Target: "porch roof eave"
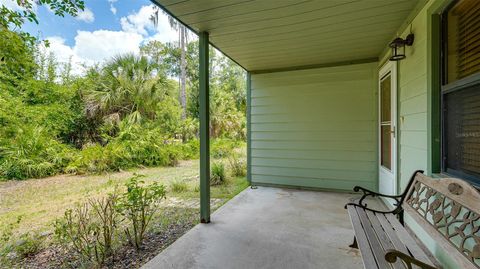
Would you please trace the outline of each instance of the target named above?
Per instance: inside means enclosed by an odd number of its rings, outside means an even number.
[[[387,44],[403,29],[407,27],[410,20],[429,0],[375,1],[338,0],[334,1],[286,0],[278,1],[230,0],[151,0],[168,14],[178,20],[195,33],[208,32],[210,37],[210,44],[248,71],[258,73],[325,66],[375,61],[384,51]]]

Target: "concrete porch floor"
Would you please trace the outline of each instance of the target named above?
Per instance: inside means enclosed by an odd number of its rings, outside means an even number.
[[[310,191],[263,187],[256,189],[246,189],[211,215],[211,224],[200,224],[196,226],[144,266],[145,269],[150,268],[233,268],[317,268],[333,269],[364,268],[358,250],[349,248],[353,238],[353,232],[347,212],[343,207],[354,195],[342,193]]]

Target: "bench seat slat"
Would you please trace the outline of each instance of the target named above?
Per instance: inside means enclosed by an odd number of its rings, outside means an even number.
[[[392,214],[386,214],[385,216],[397,233],[399,238],[408,249],[414,258],[423,262],[430,265],[435,266],[432,262],[427,256],[423,249],[419,246],[415,240],[401,224],[396,217]]]
[[[396,249],[404,253],[408,253],[408,250],[398,236],[398,235],[390,223],[386,218],[384,214],[376,214],[380,223],[382,227],[385,231],[390,240],[394,246],[394,249]]]
[[[378,268],[378,267],[373,254],[369,246],[368,240],[362,225],[358,214],[354,206],[347,206],[348,213],[349,213],[352,225],[353,226],[358,245],[361,251],[362,258],[365,268]]]
[[[369,244],[379,268],[392,268],[390,263],[387,262],[384,257],[385,252],[382,248],[381,244],[373,228],[371,223],[366,214],[364,209],[360,207],[355,207],[358,214],[366,234]]]
[[[379,254],[384,257],[386,250],[391,249],[397,249],[392,242],[390,238],[386,233],[386,232],[380,223],[378,218],[382,215],[384,215],[380,213],[376,214],[374,212],[366,210],[367,211],[365,211],[373,227],[382,247],[382,252]],[[393,268],[398,269],[404,269],[404,267],[400,259],[399,259],[393,264]]]
[[[407,254],[410,254],[410,252],[405,245],[401,240],[399,237],[399,235],[385,216],[385,214],[376,214],[376,217],[377,215],[379,221],[384,229],[387,235],[390,239],[394,246],[393,249],[395,249]],[[420,267],[415,265],[412,265],[413,269],[420,269]],[[403,225],[399,227],[403,228]]]
[[[405,267],[402,261],[398,260],[393,264],[388,263],[385,259],[385,254],[387,249],[395,249],[413,257],[425,263],[433,266],[432,262],[428,257],[424,250],[418,245],[416,241],[399,221],[394,214],[389,214],[375,213],[353,205],[348,205],[347,207],[354,230],[357,237],[357,242],[361,253],[365,268],[380,268],[385,269],[389,268],[398,269],[404,269]],[[414,269],[419,268],[413,264]]]

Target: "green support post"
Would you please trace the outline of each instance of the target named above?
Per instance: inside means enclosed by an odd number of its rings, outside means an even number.
[[[427,22],[428,29],[427,44],[428,51],[427,58],[429,65],[427,68],[427,91],[428,101],[427,105],[428,119],[427,133],[428,137],[427,151],[428,150],[427,174],[430,175],[441,172],[441,165],[443,160],[441,160],[441,145],[440,141],[441,133],[441,108],[440,104],[441,86],[441,39],[440,35],[441,31],[441,16],[429,10],[429,16]]]
[[[201,32],[199,35],[199,98],[200,136],[200,211],[201,223],[210,223],[210,160],[209,137],[209,36],[208,32]]]
[[[247,91],[247,107],[246,111],[247,127],[247,179],[250,185],[251,185],[251,136],[251,73],[247,72],[247,79],[246,83]]]

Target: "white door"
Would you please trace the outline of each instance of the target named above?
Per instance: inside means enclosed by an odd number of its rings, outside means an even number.
[[[396,62],[389,62],[380,70],[379,77],[379,126],[378,130],[379,134],[379,189],[380,193],[389,194],[397,194],[396,158],[397,146],[396,140],[397,134],[397,115],[396,98],[397,92],[396,87],[397,83],[396,68]]]

